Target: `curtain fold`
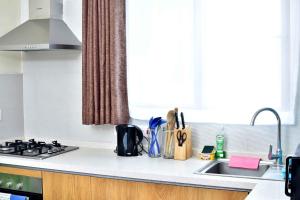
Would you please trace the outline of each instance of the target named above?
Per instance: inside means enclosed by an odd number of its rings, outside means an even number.
[[[82,116],[83,124],[89,125],[92,124],[98,125],[105,124],[115,124],[128,123],[129,117],[127,87],[126,54],[125,4],[125,0],[83,0],[83,53],[82,74],[83,78],[82,91],[83,98],[82,109]]]

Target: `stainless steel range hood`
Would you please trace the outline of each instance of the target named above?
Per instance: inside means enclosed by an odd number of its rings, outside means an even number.
[[[62,0],[29,0],[29,20],[17,27],[0,38],[0,51],[22,51],[45,50],[72,49],[81,49],[81,43],[67,25],[62,19],[62,15],[63,7]]]

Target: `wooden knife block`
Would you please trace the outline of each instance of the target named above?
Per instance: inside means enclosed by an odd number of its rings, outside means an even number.
[[[186,160],[191,157],[192,157],[192,132],[190,127],[186,126],[185,129],[179,128],[181,129],[174,129],[174,139],[175,143],[174,158],[176,160]],[[177,137],[177,133],[179,130],[183,133],[186,133],[187,135],[186,141],[184,142],[182,146],[179,146]]]

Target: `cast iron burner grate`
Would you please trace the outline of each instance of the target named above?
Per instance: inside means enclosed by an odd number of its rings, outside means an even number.
[[[51,143],[46,143],[42,141],[36,141],[33,139],[27,140],[29,141],[16,140],[12,142],[10,141],[5,142],[5,144],[0,145],[0,156],[5,156],[22,157],[34,159],[43,159],[55,156],[64,153],[78,149],[80,147],[62,145],[56,141],[56,140]]]

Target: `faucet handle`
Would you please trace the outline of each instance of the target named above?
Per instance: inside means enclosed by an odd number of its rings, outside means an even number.
[[[272,146],[271,144],[269,147],[268,159],[271,160],[273,159]]]

